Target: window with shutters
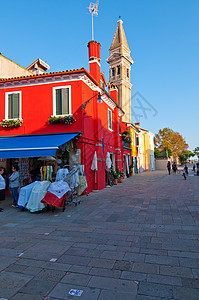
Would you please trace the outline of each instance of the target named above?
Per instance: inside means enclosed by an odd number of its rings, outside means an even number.
[[[54,87],[53,90],[53,115],[55,116],[70,115],[71,113],[71,87],[69,86],[65,86],[63,87]]]
[[[17,119],[21,118],[21,92],[15,92],[9,93],[11,92],[7,93],[6,94],[5,112],[5,119]]]
[[[108,129],[112,131],[112,112],[109,108],[108,111]]]

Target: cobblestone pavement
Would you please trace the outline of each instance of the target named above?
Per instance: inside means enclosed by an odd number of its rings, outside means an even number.
[[[12,208],[10,198],[0,203],[4,210],[0,215],[0,299],[24,300],[57,299],[77,299],[68,292],[73,289],[84,291],[79,299],[84,300],[134,300],[157,300],[161,299],[198,300],[199,296],[199,176],[189,176],[185,182],[182,175],[167,175],[166,171],[156,171],[140,174],[127,179],[121,184],[81,197],[82,203],[76,207],[72,205],[67,206],[65,213],[58,209],[54,212],[32,213]]]

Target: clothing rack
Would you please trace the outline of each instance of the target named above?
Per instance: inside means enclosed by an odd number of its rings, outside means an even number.
[[[68,184],[71,190],[68,194],[67,198],[66,198],[65,202],[66,206],[67,204],[72,203],[76,206],[78,205],[76,204],[80,204],[80,200],[78,199],[78,195],[76,189],[78,186],[76,181],[75,183],[74,178],[76,172],[77,174],[78,170],[75,168],[74,168],[69,171],[69,172],[65,177],[64,182],[65,180]]]

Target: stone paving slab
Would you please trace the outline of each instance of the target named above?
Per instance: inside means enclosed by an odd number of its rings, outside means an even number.
[[[109,300],[114,299],[158,300],[192,300],[199,299],[199,176],[189,176],[186,181],[180,176],[168,176],[167,171],[155,171],[142,173],[127,179],[121,184],[81,197],[81,205],[75,207],[71,205],[67,206],[65,212],[57,209],[54,214],[50,211],[32,214],[26,211],[11,208],[12,198],[7,196],[5,201],[1,201],[0,206],[5,209],[0,215],[0,298],[16,300],[22,299],[33,300],[48,299],[52,300],[65,299],[75,299],[69,293],[70,289],[81,289],[83,293],[80,299]]]
[[[27,283],[32,279],[32,276],[29,276],[17,273],[9,272],[5,272],[0,274],[0,296],[3,298],[9,299],[10,298],[15,294]]]
[[[100,292],[100,289],[95,288],[91,288],[84,286],[79,285],[78,283],[74,282],[75,283],[71,284],[58,283],[55,288],[51,291],[49,295],[50,299],[52,298],[50,297],[54,297],[58,299],[64,299],[62,300],[69,299],[74,299],[74,296],[69,295],[69,292],[71,289],[82,290],[83,292],[80,298],[82,300],[89,300],[87,299],[97,300],[99,296]]]

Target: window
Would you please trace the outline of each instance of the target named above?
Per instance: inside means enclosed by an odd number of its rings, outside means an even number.
[[[120,66],[118,66],[117,69],[117,75],[120,75]]]
[[[108,110],[108,129],[111,130],[112,130],[112,112],[109,108]]]
[[[5,115],[5,119],[16,119],[21,118],[21,92],[15,92],[11,93],[6,93],[6,103],[5,107],[6,107]]]
[[[112,68],[112,77],[115,77],[115,70],[116,69]]]
[[[71,88],[69,87],[57,87],[55,88],[54,89],[54,99],[53,111],[53,115],[67,115],[71,114]]]
[[[100,82],[101,89],[102,87],[104,90],[104,83],[101,79]]]
[[[129,78],[129,69],[127,69],[127,78]]]
[[[136,145],[139,146],[139,137],[136,137]]]

